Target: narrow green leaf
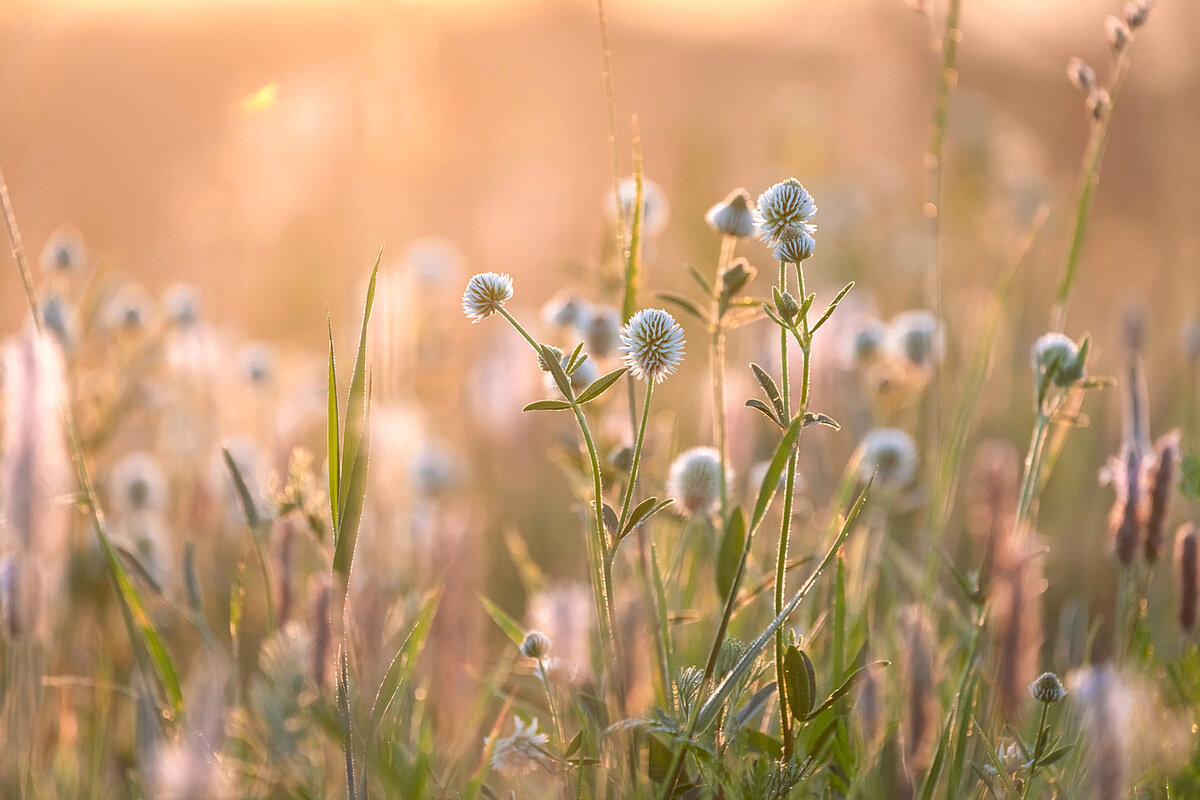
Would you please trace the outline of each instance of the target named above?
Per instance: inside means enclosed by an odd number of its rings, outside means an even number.
[[[540,400],[528,404],[522,408],[522,412],[537,411],[568,410],[572,407],[569,402],[556,400]]]
[[[674,502],[674,498],[669,498],[660,502],[657,497],[649,497],[637,505],[631,512],[624,528],[620,534],[621,538],[627,536],[654,515],[666,508]]]
[[[365,500],[369,447],[369,438],[367,434],[369,422],[369,413],[364,418],[363,427],[355,453],[355,459],[349,470],[348,478],[343,481],[344,499],[342,506],[341,527],[334,550],[333,571],[343,576],[344,581],[348,582],[356,547],[359,526]],[[368,406],[364,399],[364,409]]]
[[[570,758],[579,751],[582,743],[582,739],[583,731],[581,730],[574,736],[564,751],[564,758]]]
[[[657,292],[656,296],[663,300],[676,305],[686,312],[707,324],[711,324],[711,320],[707,312],[702,309],[691,300],[681,295],[671,292]]]
[[[1045,767],[1057,762],[1067,755],[1072,749],[1074,745],[1065,745],[1054,750],[1039,760],[1038,767]]]
[[[566,361],[566,365],[563,370],[569,375],[574,372],[582,361],[576,363],[581,354],[583,346],[583,342],[579,342]]]
[[[786,419],[787,415],[779,390],[774,380],[762,367],[755,363],[751,363],[750,366],[753,373],[776,412],[777,419],[782,420]]]
[[[349,487],[345,480],[353,473],[355,463],[359,462],[358,451],[364,438],[367,405],[366,356],[368,325],[372,311],[380,262],[382,257],[382,248],[378,253],[369,281],[357,351],[348,394],[342,439],[339,496],[339,517],[343,516],[348,500]]]
[[[989,761],[997,773],[1010,797],[1020,797],[1021,795],[1008,773],[1007,769],[1000,760],[996,749],[985,733],[985,729],[981,726],[976,718],[972,715],[972,720],[974,727]]]
[[[543,344],[539,345],[543,361],[563,396],[569,401],[573,400],[574,395],[569,376],[567,374],[554,351],[549,347]]]
[[[483,595],[478,595],[488,614],[515,645],[519,648],[525,640],[525,631],[516,621],[498,606]]]
[[[756,529],[758,525],[765,516],[778,486],[779,480],[790,457],[802,427],[802,417],[796,417],[786,429],[774,456],[765,473],[760,487],[754,511],[751,518],[750,529]]]
[[[822,425],[833,428],[835,430],[840,430],[841,426],[836,420],[823,413],[805,413],[804,418],[804,423],[805,427],[816,425]]]
[[[417,659],[422,649],[436,612],[439,595],[438,591],[430,591],[420,612],[392,661],[380,684],[372,708],[368,733],[368,748],[378,733],[380,724],[385,714],[400,690],[407,684],[415,670]]]
[[[777,426],[782,429],[785,425],[775,416],[775,412],[762,401],[756,398],[752,398],[745,401],[745,406],[759,411]]]
[[[745,544],[746,534],[745,518],[741,508],[737,507],[732,511],[726,524],[720,546],[716,568],[716,580],[719,597],[727,597],[740,565]]]
[[[706,294],[710,295],[714,292],[711,282],[693,265],[688,263],[685,268],[688,272],[696,281]]]
[[[597,398],[616,382],[628,369],[624,367],[613,371],[599,378],[593,382],[581,392],[577,398],[577,402],[581,404],[585,403]]]
[[[327,427],[328,449],[329,496],[332,526],[335,536],[338,529],[341,470],[341,459],[340,428],[333,338],[331,321],[327,316],[327,324],[329,343],[328,372],[328,398]]]
[[[890,666],[890,662],[881,660],[854,670],[838,688],[828,697],[824,703],[810,714],[809,719],[831,708],[843,697],[851,691],[856,681],[865,675],[867,671],[874,667],[885,667]]]
[[[840,291],[830,303],[817,321],[810,327],[810,333],[815,333],[830,317],[847,294],[855,285],[852,280]]]

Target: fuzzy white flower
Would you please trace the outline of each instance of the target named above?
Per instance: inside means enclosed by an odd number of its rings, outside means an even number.
[[[686,451],[676,458],[669,470],[666,492],[690,514],[708,514],[714,511],[720,500],[721,478],[721,464],[718,452],[712,447],[697,447]]]
[[[884,323],[872,315],[864,313],[854,319],[850,335],[846,340],[844,360],[848,366],[867,366],[878,358],[888,343],[889,329]]]
[[[180,328],[190,328],[199,320],[202,305],[199,292],[195,286],[180,283],[172,285],[165,290],[162,299],[162,303],[167,319],[174,325]]]
[[[944,331],[939,321],[929,310],[917,309],[899,313],[893,317],[889,324],[889,334],[893,350],[900,356],[919,367],[929,367],[942,360],[944,349]]]
[[[148,510],[161,510],[165,507],[167,498],[167,487],[165,475],[157,459],[150,453],[143,451],[135,451],[124,456],[114,464],[109,482],[110,502],[115,509],[121,512]]]
[[[142,330],[150,324],[153,314],[153,302],[147,291],[140,284],[126,284],[108,302],[104,311],[104,318],[107,328],[112,331],[136,332]]]
[[[865,482],[874,476],[876,484],[903,488],[911,482],[915,474],[917,462],[917,452],[915,442],[909,434],[902,430],[894,428],[882,428],[873,430],[866,435],[860,445],[858,472],[860,479]]]
[[[87,263],[88,253],[80,235],[72,226],[65,224],[54,231],[40,254],[40,264],[43,270],[49,273],[79,273]]]
[[[793,177],[769,187],[759,197],[754,215],[758,235],[766,244],[776,247],[786,235],[789,241],[786,249],[798,253],[807,248],[809,256],[815,243],[811,239],[817,227],[810,221],[818,209],[812,197],[799,181]]]
[[[560,292],[550,299],[541,309],[541,317],[547,324],[558,327],[569,327],[578,325],[585,318],[589,311],[587,302],[572,293]]]
[[[505,775],[518,776],[526,774],[549,762],[544,750],[548,742],[548,735],[537,732],[538,723],[535,718],[528,726],[518,717],[514,717],[514,732],[509,736],[495,740],[491,761],[492,768]]]
[[[507,274],[491,272],[477,274],[471,278],[463,295],[462,306],[465,314],[475,322],[479,321],[498,312],[513,295],[513,279]]]
[[[781,233],[779,237],[774,243],[773,254],[777,260],[790,263],[798,263],[812,256],[815,248],[815,241],[811,235],[798,228],[786,228]]]
[[[1048,704],[1058,702],[1066,696],[1067,692],[1058,676],[1052,672],[1045,672],[1029,685],[1028,689],[1031,697],[1040,702]]]
[[[619,347],[621,330],[621,313],[615,308],[604,306],[594,306],[587,309],[579,315],[577,327],[588,351],[595,358],[607,358]]]
[[[748,238],[755,233],[755,223],[752,198],[744,188],[737,188],[724,199],[711,207],[705,215],[706,222],[716,233],[739,238]]]
[[[669,205],[664,191],[658,184],[648,179],[643,179],[642,234],[648,237],[656,237],[664,231],[669,219]],[[637,190],[636,180],[632,177],[626,177],[620,181],[618,189],[620,200],[620,213],[626,224],[631,226]],[[606,210],[610,218],[615,220],[617,215],[617,205],[610,189],[606,202]]]
[[[526,635],[520,647],[521,654],[529,658],[542,659],[547,657],[551,649],[551,640],[544,634],[536,630],[531,630]]]
[[[669,313],[660,309],[644,309],[634,314],[621,332],[621,350],[624,354],[624,360],[634,377],[644,381],[661,382],[673,373],[682,360],[684,353],[685,340],[683,330]]]

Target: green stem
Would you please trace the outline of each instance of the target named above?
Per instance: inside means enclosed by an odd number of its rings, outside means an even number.
[[[1029,521],[1032,515],[1032,507],[1040,480],[1041,465],[1044,454],[1050,416],[1040,410],[1026,458],[1025,473],[1020,493],[1014,528],[1014,533],[1019,533]]]
[[[1037,735],[1035,741],[1035,750],[1030,763],[1030,771],[1022,789],[1021,800],[1025,800],[1028,796],[1034,775],[1037,773],[1039,761],[1042,755],[1043,745],[1043,738],[1045,734],[1048,715],[1049,703],[1041,702],[1042,708]]]
[[[720,297],[722,274],[731,261],[736,244],[736,237],[725,235],[722,240],[711,299],[712,335],[710,361],[713,395],[713,433],[719,456],[720,466],[720,512],[723,521],[728,515],[728,451],[725,394],[725,351],[726,335],[722,323]]]
[[[614,617],[611,592],[611,564],[608,556],[609,550],[605,541],[605,528],[603,520],[603,487],[598,453],[585,417],[580,407],[571,396],[569,401],[589,455],[593,479],[594,507],[594,522],[592,536],[589,540],[589,559],[592,563],[593,582],[600,636],[611,667],[615,669],[617,664],[613,622]],[[542,348],[509,312],[502,307],[497,310],[530,345],[538,357],[542,357]]]
[[[558,713],[553,690],[549,682],[546,670],[544,658],[538,656],[537,663],[540,676],[547,695],[549,709],[557,737],[556,746],[561,750],[566,747],[566,743],[560,717]]]
[[[646,383],[646,388],[642,412],[635,445],[630,471],[630,477],[624,493],[617,529],[617,535],[623,530],[628,517],[629,509],[636,485],[649,413],[654,381],[649,379]]]
[[[1109,90],[1109,105],[1107,111],[1093,124],[1079,177],[1079,191],[1061,280],[1057,289],[1054,309],[1052,315],[1052,329],[1061,331],[1064,327],[1069,298],[1076,276],[1090,210],[1099,181],[1101,168],[1111,127],[1117,95],[1131,64],[1126,50],[1117,61]]]

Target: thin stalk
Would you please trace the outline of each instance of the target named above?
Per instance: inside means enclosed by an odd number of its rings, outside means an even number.
[[[1046,437],[1049,427],[1049,416],[1040,410],[1026,458],[1025,473],[1019,495],[1019,502],[1015,522],[1014,532],[1019,533],[1029,520],[1033,503],[1036,497],[1040,477],[1041,465],[1045,450]]]
[[[713,434],[719,455],[720,467],[720,506],[721,518],[725,519],[728,513],[728,451],[725,394],[725,353],[726,333],[722,323],[720,307],[721,275],[731,261],[736,244],[736,237],[725,235],[722,240],[710,305],[712,322],[712,335],[710,353],[710,366],[713,395]]]
[[[1109,105],[1107,111],[1093,124],[1079,177],[1079,189],[1068,247],[1065,257],[1062,277],[1057,290],[1051,325],[1052,330],[1060,331],[1064,328],[1069,298],[1076,276],[1088,219],[1097,186],[1110,132],[1117,95],[1126,77],[1130,64],[1127,50],[1117,60],[1109,91]]]
[[[611,50],[609,40],[607,17],[604,6],[604,0],[596,0],[601,41],[602,61],[602,70],[608,125],[608,139],[610,154],[613,188],[617,222],[616,229],[616,252],[619,256],[625,248],[624,214],[620,200],[620,162],[618,140],[618,131],[615,101],[615,93],[611,62]]]
[[[1035,740],[1035,750],[1030,765],[1030,773],[1022,788],[1021,796],[1021,800],[1026,800],[1034,777],[1037,771],[1039,761],[1041,757],[1043,748],[1043,737],[1045,734],[1048,715],[1049,703],[1041,702],[1042,708],[1037,734]]]
[[[593,478],[594,508],[594,524],[589,546],[589,559],[592,563],[593,583],[600,634],[611,666],[615,669],[617,663],[613,623],[614,615],[610,589],[611,569],[605,537],[605,528],[603,520],[603,487],[598,453],[585,417],[580,407],[572,398],[568,398],[589,455]],[[530,344],[537,356],[541,357],[541,347],[516,319],[502,306],[498,311],[521,336]]]
[[[786,585],[786,568],[797,457],[793,450],[787,465],[780,535],[777,550],[776,574],[773,609],[776,616],[781,612]],[[781,734],[785,758],[790,756],[793,746],[786,690],[784,655],[785,651],[783,630],[782,625],[775,633],[775,655]],[[786,419],[791,420],[788,350],[788,332],[781,329],[780,340],[781,374],[782,382],[781,393]],[[787,290],[786,262],[780,260],[778,285],[780,294]],[[802,292],[800,302],[804,300]]]
[[[556,745],[559,750],[565,748],[566,744],[560,716],[558,712],[553,690],[549,682],[546,670],[544,658],[539,656],[537,660],[539,674],[546,692],[548,703],[550,713],[557,737]]]
[[[649,413],[654,381],[647,380],[643,406],[630,471],[630,477],[625,491],[620,514],[617,533],[622,531],[627,520],[630,505],[636,485]]]

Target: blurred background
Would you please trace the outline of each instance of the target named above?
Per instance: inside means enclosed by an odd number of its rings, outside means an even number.
[[[474,328],[461,317],[459,293],[472,271],[507,271],[517,279],[513,309],[527,321],[563,285],[610,303],[596,277],[610,229],[602,207],[612,184],[596,7],[584,0],[399,2],[10,2],[0,10],[0,158],[28,249],[34,258],[61,223],[74,225],[102,273],[142,283],[153,297],[180,280],[198,286],[212,322],[236,339],[258,339],[310,354],[291,375],[309,387],[306,436],[282,436],[270,458],[279,473],[297,440],[320,447],[326,312],[331,312],[341,354],[349,354],[369,268],[382,245],[388,275],[417,275],[418,291],[399,278],[384,291],[375,332],[381,450],[376,502],[389,503],[388,449],[457,457],[411,467],[430,481],[459,467],[472,482],[440,525],[467,529],[491,561],[481,568],[492,595],[519,609],[501,530],[522,528],[550,575],[583,568],[568,500],[543,505],[544,484],[523,474],[553,473],[540,446],[569,440],[570,430],[518,417],[519,407],[541,392],[532,362],[494,319]],[[924,303],[923,168],[939,66],[930,19],[899,0],[608,0],[621,170],[629,173],[635,115],[648,177],[661,186],[672,207],[665,229],[647,244],[644,303],[655,289],[685,289],[685,263],[711,274],[720,243],[703,222],[704,210],[740,185],[754,194],[786,176],[799,176],[820,205],[817,253],[805,268],[822,301],[853,278],[853,304],[885,318]],[[1105,76],[1112,65],[1101,22],[1121,5],[1115,0],[964,0],[957,82],[947,137],[943,210],[947,409],[974,349],[996,280],[1043,203],[1050,213],[1017,280],[971,446],[996,435],[1023,452],[1031,423],[1029,345],[1047,327],[1090,124],[1082,95],[1066,80],[1067,59],[1080,55]],[[1122,322],[1133,308],[1142,313],[1153,435],[1185,425],[1184,450],[1195,451],[1195,383],[1180,336],[1200,303],[1200,5],[1192,0],[1163,0],[1135,43],[1084,251],[1067,333],[1093,335],[1094,373],[1123,373]],[[1045,496],[1040,522],[1049,538],[1050,617],[1063,598],[1082,593],[1105,611],[1115,574],[1102,553],[1111,490],[1099,487],[1096,473],[1120,442],[1123,389],[1088,396],[1089,430],[1071,436]],[[651,473],[660,484],[672,453],[708,441],[704,331],[687,319],[690,357],[658,401],[664,410]],[[807,466],[812,491],[827,494],[867,426],[906,418],[855,420],[831,378],[818,392],[818,406],[848,423],[842,436],[821,435]],[[772,334],[760,325],[735,332],[730,359],[735,470],[749,472],[761,421],[739,406],[752,392],[743,365]],[[21,284],[7,257],[0,273],[0,319],[6,335],[25,317]],[[738,253],[770,271],[770,252],[750,241]],[[241,427],[259,433],[272,406],[265,404]],[[604,438],[619,446],[629,434],[616,422]],[[833,364],[836,336],[816,356]]]

